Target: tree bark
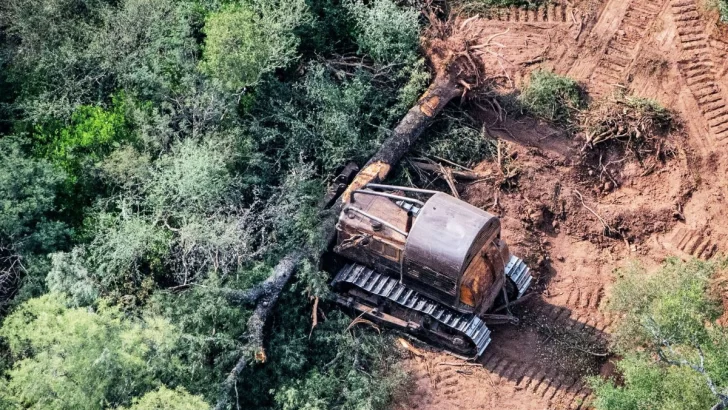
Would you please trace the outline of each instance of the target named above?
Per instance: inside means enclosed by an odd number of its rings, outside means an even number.
[[[407,113],[394,130],[391,136],[386,139],[375,154],[371,157],[352,182],[342,196],[342,202],[348,202],[352,191],[363,188],[369,183],[382,182],[394,167],[416,142],[423,132],[431,123],[433,118],[440,113],[447,103],[457,96],[461,95],[461,90],[454,78],[447,74],[437,76],[415,105]]]
[[[263,291],[262,297],[259,300],[252,316],[249,318],[247,326],[249,334],[249,344],[254,352],[256,361],[261,363],[265,362],[267,358],[264,347],[264,330],[267,320],[283,289],[303,258],[304,254],[302,250],[297,250],[290,253],[281,260],[276,266],[273,273],[266,281],[267,285]]]
[[[274,293],[282,291],[281,281],[284,285],[291,276],[296,266],[302,258],[302,252],[295,251],[290,253],[280,260],[269,277],[263,282],[247,290],[241,290],[226,288],[221,288],[217,290],[227,299],[229,303],[244,305],[255,304],[269,304]]]

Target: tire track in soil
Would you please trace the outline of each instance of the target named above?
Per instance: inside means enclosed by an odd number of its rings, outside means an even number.
[[[504,328],[495,333],[496,339],[477,362],[483,364],[482,368],[462,368],[441,366],[437,363],[458,361],[446,354],[428,352],[424,358],[417,358],[412,370],[413,379],[421,392],[426,394],[418,395],[418,408],[427,409],[468,408],[492,408],[518,408],[509,405],[513,403],[528,404],[532,408],[588,409],[592,392],[584,383],[580,369],[575,371],[567,364],[559,366],[552,362],[562,360],[564,354],[573,355],[573,351],[563,347],[563,342],[556,340],[557,336],[548,336],[544,328],[557,329],[559,334],[575,334],[596,343],[605,338],[605,333],[611,324],[611,318],[598,311],[599,297],[580,297],[569,298],[570,307],[552,305],[540,299],[527,303],[530,314],[526,314],[522,324],[515,328]],[[519,346],[524,339],[525,334],[539,339],[538,346]],[[472,393],[478,389],[485,390],[484,397],[474,400]],[[534,355],[549,357],[551,362],[537,359]],[[585,295],[597,295],[602,293],[596,290]],[[460,369],[470,369],[467,376]]]
[[[539,360],[519,360],[515,352],[509,352],[507,341],[503,340],[500,344],[495,340],[496,345],[479,360],[498,380],[497,384],[511,385],[511,397],[530,395],[549,407],[576,409],[585,408],[591,393],[584,383],[580,374],[574,374],[567,369]],[[527,317],[518,332],[537,332],[543,335],[540,349],[547,355],[559,350],[564,353],[564,348],[553,334],[547,334],[554,329],[558,329],[555,333],[580,335],[584,340],[594,344],[604,341],[605,334],[612,322],[611,318],[607,317],[596,309],[601,297],[590,297],[594,295],[599,295],[602,291],[586,292],[589,298],[579,297],[575,293],[569,300],[570,307],[551,305],[543,301],[532,302],[530,311],[539,312],[535,316]],[[506,335],[504,339],[511,339]]]
[[[713,60],[716,65],[717,73],[719,77],[725,76],[728,72],[728,61],[726,61],[726,56],[728,56],[728,40],[717,36],[720,34],[714,33],[710,40],[710,47],[713,53]]]
[[[724,95],[716,80],[715,67],[711,53],[711,45],[705,31],[705,24],[700,15],[699,6],[695,0],[671,0],[671,8],[676,25],[680,46],[683,52],[683,58],[678,61],[678,67],[691,93],[697,102],[700,110],[707,123],[711,135],[703,135],[706,142],[710,148],[714,148],[716,143],[728,139],[728,109]]]
[[[683,227],[679,227],[668,241],[674,248],[690,256],[706,260],[711,258],[724,248],[725,238],[717,237],[716,238],[707,236],[700,231]]]
[[[550,23],[565,23],[570,21],[575,9],[568,5],[550,3],[546,5],[542,5],[536,9],[523,7],[519,8],[515,7],[495,9],[491,9],[484,17],[485,19],[511,22]]]
[[[628,71],[639,52],[641,42],[665,4],[665,0],[632,0],[629,5],[616,33],[609,40],[590,79],[592,83],[597,86],[592,88],[595,95],[602,95],[604,91],[611,90],[614,85],[622,83]]]
[[[509,51],[511,57],[515,57],[516,63],[503,59],[504,66],[508,67],[510,85],[517,88],[528,82],[530,71],[523,68],[535,63],[535,61],[558,60],[570,49],[568,45],[562,43],[559,47],[552,47],[552,36],[563,36],[583,19],[582,12],[570,4],[549,2],[536,8],[522,7],[512,7],[492,8],[485,11],[482,20],[489,21],[500,27],[496,30],[491,28],[494,34],[498,33],[503,34],[501,27],[510,31],[510,36],[521,34],[521,39],[526,39],[526,44],[531,39],[540,37],[532,47],[540,47],[543,51],[539,54],[533,54],[530,58],[526,59]],[[498,41],[507,45],[503,48],[509,48],[516,44],[502,41],[503,37],[499,37]],[[569,38],[568,43],[573,39]]]

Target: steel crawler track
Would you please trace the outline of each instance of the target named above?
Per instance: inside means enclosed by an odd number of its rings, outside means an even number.
[[[351,263],[340,269],[333,281],[332,285],[345,284],[357,287],[362,290],[375,295],[386,298],[406,308],[414,310],[429,316],[448,328],[454,333],[467,337],[473,344],[479,357],[491,342],[491,332],[483,320],[476,315],[460,313],[426,297],[400,283],[397,279],[377,272],[361,264]],[[520,297],[532,281],[525,264],[518,258],[512,257],[505,272],[515,275],[512,279],[518,289]]]

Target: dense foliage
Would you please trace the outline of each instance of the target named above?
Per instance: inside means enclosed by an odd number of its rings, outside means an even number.
[[[717,321],[722,313],[721,303],[716,293],[723,282],[716,279],[722,268],[715,263],[695,261],[685,263],[669,259],[659,271],[649,275],[637,266],[621,273],[609,305],[610,309],[623,315],[614,337],[614,350],[624,358],[617,363],[621,381],[595,379],[591,381],[596,393],[595,407],[600,410],[621,409],[709,409],[728,395],[728,332]]]
[[[426,86],[430,76],[419,53],[419,10],[393,1],[267,0],[215,1],[201,0],[12,0],[0,3],[0,333],[0,408],[158,409],[205,409],[217,401],[222,382],[246,349],[246,322],[252,311],[227,300],[220,289],[247,289],[263,281],[284,252],[305,245],[317,246],[318,205],[326,182],[349,160],[365,161]],[[327,277],[309,260],[286,290],[272,319],[268,343],[269,363],[247,367],[239,377],[233,408],[377,409],[385,407],[406,379],[391,363],[395,355],[387,336],[367,328],[346,329],[350,319],[327,304]],[[317,296],[326,316],[311,333],[311,301]]]
[[[8,383],[2,386],[3,397],[18,407],[54,409],[89,409],[122,405],[172,377],[180,363],[172,354],[181,334],[162,317],[149,317],[139,320],[127,318],[118,308],[101,304],[95,313],[84,308],[68,308],[63,294],[49,293],[25,303],[6,319],[0,335],[5,338],[15,361],[13,368],[8,372]]]

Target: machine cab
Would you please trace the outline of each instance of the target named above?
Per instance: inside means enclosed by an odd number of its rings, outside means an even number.
[[[510,255],[506,245],[500,238],[500,221],[493,215],[444,193],[410,188],[370,184],[366,189],[354,191],[339,217],[335,253],[372,268],[377,271],[399,279],[406,286],[434,300],[452,307],[463,313],[485,313],[493,304],[505,284],[505,271]],[[399,194],[408,191],[429,195],[429,199],[425,202]],[[384,189],[384,193],[373,189]]]

